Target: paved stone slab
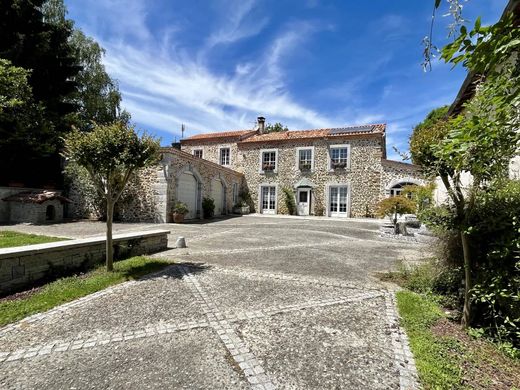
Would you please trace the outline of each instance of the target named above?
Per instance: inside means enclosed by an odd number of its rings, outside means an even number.
[[[384,299],[379,298],[358,303],[281,314],[262,319],[244,321],[235,325],[235,329],[261,363],[277,388],[290,389],[380,389],[399,388],[399,372],[395,362],[389,330],[385,318],[377,313],[384,310]]]
[[[187,238],[188,248],[157,254],[180,264],[169,268],[165,278],[155,276],[144,281],[131,282],[105,290],[0,330],[0,388],[108,388],[271,389],[276,388],[303,389],[309,388],[396,389],[407,390],[417,388],[415,368],[406,337],[398,325],[393,295],[372,274],[392,267],[398,258],[418,258],[427,254],[427,247],[416,244],[384,241],[378,237],[378,224],[371,221],[341,221],[313,218],[309,219],[254,217],[214,220],[210,223],[165,225],[172,231],[170,241],[181,235]],[[44,233],[59,235],[88,235],[105,232],[103,223],[80,223],[55,225]],[[155,229],[157,224],[116,224],[116,231]],[[9,229],[38,233],[42,227],[17,225]]]
[[[92,349],[73,351],[3,364],[0,369],[0,388],[5,389],[136,389],[170,389],[174,388],[193,389],[247,389],[247,381],[229,362],[229,355],[221,343],[215,337],[212,330],[197,329],[189,332],[158,336],[152,339],[135,339],[109,347],[99,346]]]
[[[42,344],[51,341],[59,341],[63,342],[78,339],[87,339],[95,336],[101,339],[105,338],[111,334],[127,330],[137,330],[145,327],[150,324],[197,321],[204,319],[204,314],[197,299],[193,297],[178,273],[171,269],[167,272],[154,278],[131,283],[127,286],[118,286],[110,293],[63,311],[58,310],[38,321],[25,324],[17,331],[10,332],[0,339],[0,351],[13,350],[22,345]]]

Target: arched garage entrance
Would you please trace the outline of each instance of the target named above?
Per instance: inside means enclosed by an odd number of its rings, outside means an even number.
[[[197,213],[199,209],[199,187],[200,189],[199,181],[196,177],[193,172],[189,171],[183,171],[179,176],[177,182],[177,193],[176,200],[184,203],[187,205],[189,212],[185,215],[185,219],[193,219],[197,217]]]

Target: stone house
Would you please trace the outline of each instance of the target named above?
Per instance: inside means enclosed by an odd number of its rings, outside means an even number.
[[[334,217],[361,217],[374,215],[377,203],[384,197],[399,194],[404,186],[410,184],[424,184],[423,178],[417,166],[386,159],[385,131],[387,126],[383,124],[338,128],[265,133],[265,118],[259,116],[257,130],[246,130],[201,134],[181,140],[181,150],[198,158],[210,161],[243,174],[245,187],[249,191],[255,211],[264,214],[288,214],[287,197],[293,197],[298,215],[324,215]]]

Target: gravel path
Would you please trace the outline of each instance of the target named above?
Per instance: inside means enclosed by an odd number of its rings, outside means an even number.
[[[252,388],[257,389],[417,389],[414,366],[405,337],[398,325],[393,294],[373,276],[374,272],[390,269],[397,259],[417,259],[428,254],[428,247],[416,243],[392,242],[379,238],[379,225],[369,221],[332,221],[324,218],[306,220],[257,217],[244,217],[205,224],[163,225],[172,231],[171,242],[179,235],[186,237],[189,248],[168,251],[155,255],[172,260],[174,264],[161,272],[141,280],[112,287],[104,291],[0,329],[0,389],[139,389],[143,388],[230,389]],[[103,223],[79,222],[45,227],[24,225],[1,227],[15,230],[71,237],[103,234]],[[115,231],[141,230],[158,227],[150,224],[117,224]]]

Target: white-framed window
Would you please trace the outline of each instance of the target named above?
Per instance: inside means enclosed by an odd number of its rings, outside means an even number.
[[[194,149],[193,152],[193,156],[197,157],[198,158],[203,158],[203,149]]]
[[[219,161],[220,165],[227,166],[231,165],[230,164],[231,156],[230,147],[222,147],[221,149],[220,147]]]
[[[346,144],[341,145],[331,145],[329,148],[329,169],[332,170],[342,169],[346,169],[350,168],[350,145]]]
[[[236,205],[238,202],[239,192],[238,187],[238,183],[233,183],[232,187],[233,205]]]
[[[260,166],[259,171],[262,173],[273,172],[277,172],[277,165],[278,149],[270,149],[268,150],[260,150]]]
[[[297,148],[296,153],[296,159],[297,169],[303,172],[311,171],[314,167],[314,147],[303,147],[301,148]]]

